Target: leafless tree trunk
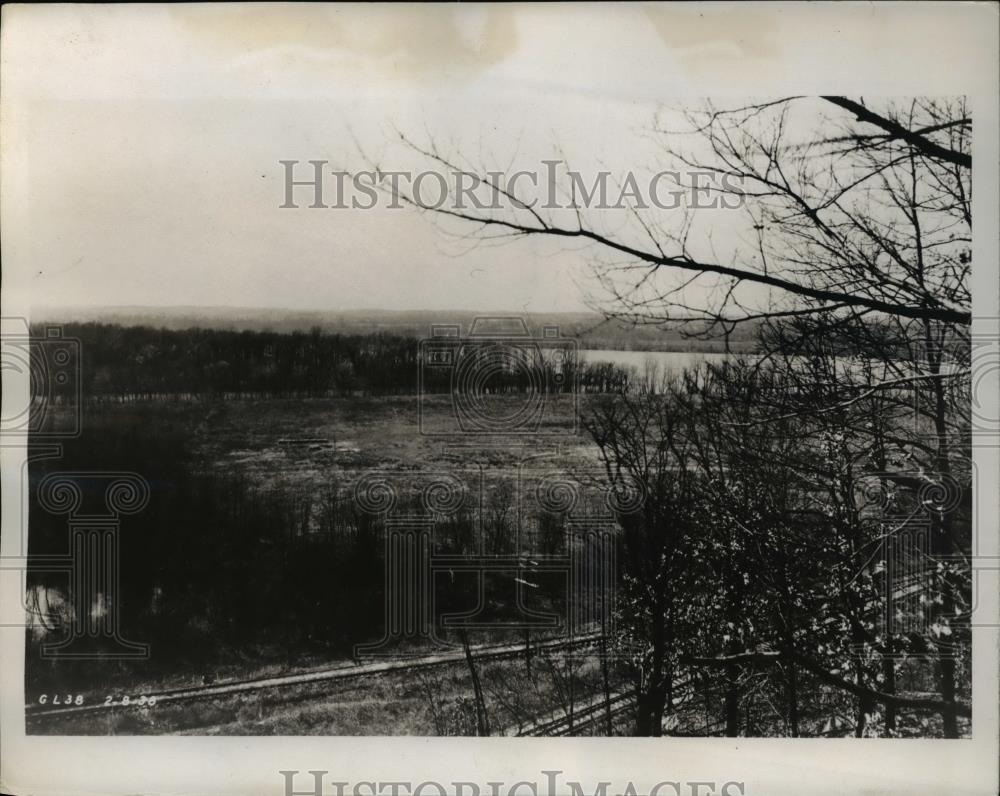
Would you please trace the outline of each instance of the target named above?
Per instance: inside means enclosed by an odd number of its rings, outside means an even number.
[[[484,697],[478,673],[468,640],[467,632],[463,629],[459,632],[462,643],[473,686],[477,719],[477,734],[481,737],[490,736],[490,730]]]

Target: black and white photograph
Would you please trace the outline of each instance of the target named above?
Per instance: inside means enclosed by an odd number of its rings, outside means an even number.
[[[24,750],[131,743],[151,756],[189,735],[251,755],[259,736],[327,738],[327,746],[389,736],[429,753],[506,740],[507,779],[481,796],[600,791],[599,783],[559,782],[542,765],[517,784],[518,750],[639,748],[647,759],[769,742],[831,744],[844,759],[890,750],[870,792],[921,793],[926,781],[909,783],[902,755],[968,754],[951,763],[956,793],[995,793],[997,728],[997,477],[1000,284],[997,277],[997,104],[997,5],[893,4],[380,5],[378,4],[5,5],[0,27],[3,429],[3,713],[7,772],[26,770],[10,751],[11,726]],[[411,796],[370,760],[365,782],[338,785],[332,763],[296,764],[259,753],[266,777],[255,792]],[[10,793],[218,792],[211,785],[103,786],[98,758],[69,786],[71,766],[30,782],[0,775]],[[706,762],[704,777],[659,776],[680,795],[772,793],[731,759],[724,776]],[[918,69],[886,54],[937,39],[943,43]],[[858,793],[852,773],[809,792]],[[818,73],[852,30],[840,68]],[[451,779],[421,792],[458,793]]]

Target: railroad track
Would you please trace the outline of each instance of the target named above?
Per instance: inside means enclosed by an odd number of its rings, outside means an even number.
[[[381,673],[423,669],[465,663],[464,650],[460,648],[432,655],[351,666],[343,666],[298,674],[233,681],[210,685],[171,689],[144,693],[145,701],[141,704],[135,700],[126,705],[116,702],[53,707],[37,705],[26,705],[25,716],[27,721],[43,720],[48,718],[81,715],[131,709],[139,707],[187,702],[202,699],[223,697],[262,690],[334,681],[344,681]],[[471,647],[472,657],[478,661],[502,660],[523,656],[525,651],[524,643]],[[598,643],[601,634],[593,633],[570,639],[554,639],[531,644],[531,655],[541,652],[578,647]]]
[[[602,696],[585,706],[575,707],[571,716],[563,716],[543,721],[515,733],[516,737],[564,737],[572,735],[576,730],[592,725],[598,721],[606,720],[606,711],[605,700]],[[631,708],[634,703],[634,693],[626,692],[611,696],[610,705],[612,718]]]
[[[571,715],[562,716],[536,723],[515,733],[519,737],[567,737],[577,734],[578,730],[607,720],[608,706],[612,719],[634,708],[635,694],[630,690],[612,696],[607,706],[603,695],[582,706],[575,708]],[[674,684],[674,697],[688,697],[692,682],[691,678],[685,678]]]

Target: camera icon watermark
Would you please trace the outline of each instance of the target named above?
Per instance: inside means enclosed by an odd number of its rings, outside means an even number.
[[[474,321],[468,335],[463,337],[459,325],[433,325],[430,337],[419,341],[419,425],[421,433],[430,436],[454,437],[468,435],[524,434],[569,436],[577,434],[577,394],[576,385],[578,358],[577,341],[560,336],[558,326],[545,326],[541,336],[533,336],[523,319],[515,317],[481,317]]]
[[[79,436],[81,424],[81,345],[78,339],[66,336],[59,325],[47,325],[41,330],[32,330],[26,318],[20,317],[3,317],[0,338],[0,369],[5,383],[0,416],[0,434],[5,438],[30,438],[35,441],[47,441]],[[13,388],[13,381],[27,380],[27,392]]]

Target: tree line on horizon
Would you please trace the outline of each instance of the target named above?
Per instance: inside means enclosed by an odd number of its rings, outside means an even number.
[[[80,341],[80,392],[83,400],[130,402],[167,399],[313,398],[343,395],[382,396],[445,393],[458,388],[448,367],[422,367],[420,339],[382,332],[346,335],[315,330],[289,333],[200,329],[172,330],[142,326],[85,323],[64,325],[62,336]],[[638,369],[609,362],[588,362],[579,356],[551,357],[541,342],[521,349],[527,358],[511,357],[505,368],[491,373],[485,390],[500,393],[522,393],[527,391],[596,393],[626,389],[639,378]]]

